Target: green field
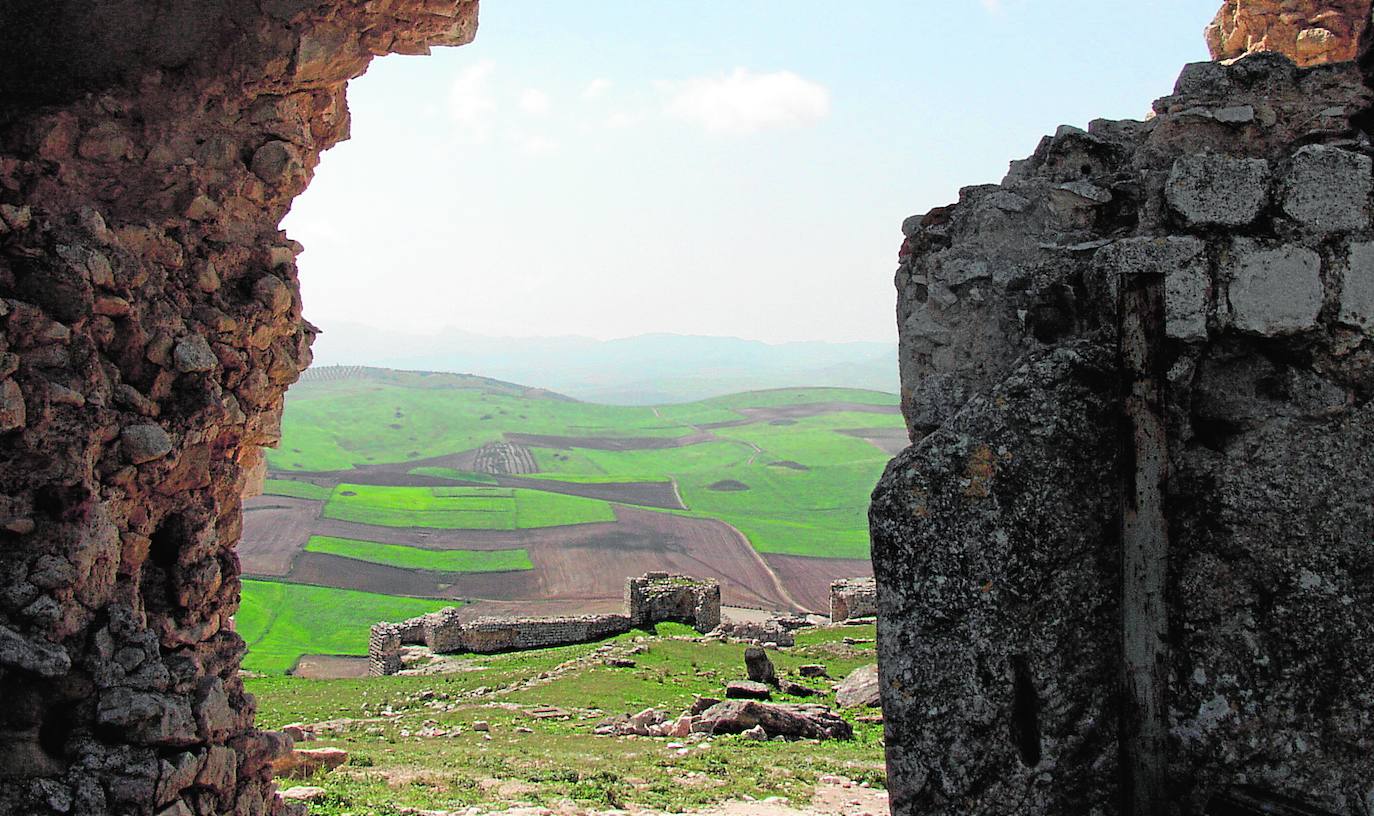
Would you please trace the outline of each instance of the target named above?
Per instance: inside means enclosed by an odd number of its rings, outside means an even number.
[[[473,487],[433,488],[341,484],[333,492],[323,511],[324,518],[390,527],[424,527],[442,529],[509,530],[613,521],[615,517],[609,502],[528,489]]]
[[[280,479],[267,479],[264,483],[264,494],[323,501],[329,498],[332,489],[306,482]]]
[[[324,553],[371,563],[410,569],[463,573],[516,571],[534,569],[527,551],[523,549],[497,550],[436,550],[318,535],[311,536],[305,548],[309,552]]]
[[[864,559],[869,555],[868,497],[890,456],[867,441],[842,432],[853,428],[903,428],[900,414],[841,409],[842,404],[895,407],[896,395],[844,389],[784,389],[736,394],[695,403],[649,407],[606,406],[571,401],[546,392],[460,375],[431,375],[377,370],[362,378],[299,382],[286,401],[281,449],[268,454],[273,477],[264,487],[269,494],[324,501],[323,518],[393,528],[502,531],[615,521],[611,502],[537,489],[541,479],[597,486],[626,482],[674,483],[687,510],[653,510],[724,521],[739,530],[759,552],[826,558]],[[258,672],[283,672],[303,653],[362,654],[367,627],[377,620],[409,618],[445,603],[272,582],[247,581],[238,625],[251,646],[248,666]],[[573,444],[563,448],[530,448],[537,470],[521,488],[497,487],[493,475],[414,461],[458,455],[505,438],[506,434],[538,434],[568,437],[710,437],[678,448],[612,450]],[[314,535],[305,549],[376,564],[441,573],[531,570],[526,551],[438,550]],[[451,479],[451,487],[363,485],[350,482],[348,472],[361,465],[394,465],[399,485],[407,475]],[[331,488],[292,479],[300,471]]]
[[[467,658],[466,670],[448,674],[320,681],[286,677],[246,680],[247,689],[257,697],[259,725],[274,729],[290,723],[342,722],[341,729],[310,745],[348,750],[348,764],[304,782],[325,788],[325,798],[310,805],[314,816],[340,816],[345,813],[396,814],[421,810],[498,810],[511,807],[512,794],[534,806],[557,808],[567,799],[581,806],[678,813],[702,809],[724,801],[779,796],[804,805],[822,775],[835,774],[872,788],[884,788],[883,725],[859,718],[871,709],[841,710],[854,727],[854,739],[829,741],[753,741],[740,736],[719,736],[698,742],[661,738],[621,739],[592,733],[603,717],[656,707],[676,716],[698,695],[719,697],[724,682],[744,678],[743,646],[681,637],[695,632],[664,623],[653,632],[637,632],[607,641],[618,656],[635,647],[633,668],[609,668],[595,651],[600,643]],[[806,699],[777,694],[778,701],[835,704],[829,681],[798,678],[799,665],[821,663],[836,680],[875,660],[872,625],[803,630],[795,647],[767,651],[780,675],[813,686],[822,693]],[[543,719],[530,716],[537,706],[554,706],[568,713],[565,718]],[[522,683],[563,666],[544,683]],[[478,720],[488,723],[486,732],[472,728]],[[426,728],[442,728],[442,735],[426,735]],[[846,636],[867,642],[844,644]]]
[[[416,599],[339,589],[261,580],[244,580],[240,607],[235,617],[235,629],[248,645],[249,651],[243,662],[245,670],[267,674],[281,674],[291,669],[302,654],[366,655],[368,635],[371,625],[382,620],[402,620],[449,606],[456,606],[457,602]]]

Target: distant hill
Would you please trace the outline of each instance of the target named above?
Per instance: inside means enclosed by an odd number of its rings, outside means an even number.
[[[655,334],[605,341],[582,337],[496,338],[451,330],[435,335],[414,335],[357,324],[334,324],[315,341],[316,366],[357,365],[446,372],[479,372],[501,380],[529,383],[581,400],[607,404],[642,405],[687,402],[748,390],[800,386],[830,386],[895,392],[899,389],[895,343],[867,342],[842,343],[806,342],[771,344],[738,338]]]

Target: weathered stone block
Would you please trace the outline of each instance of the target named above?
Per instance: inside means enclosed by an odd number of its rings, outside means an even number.
[[[1296,152],[1284,184],[1283,207],[1285,212],[1308,228],[1322,232],[1352,231],[1367,228],[1370,222],[1369,209],[1371,190],[1374,186],[1374,164],[1368,156],[1326,145],[1307,145]]]
[[[1368,334],[1374,334],[1374,242],[1352,242],[1348,249],[1348,263],[1342,287],[1339,312],[1341,321],[1361,328]]]
[[[1178,157],[1173,166],[1165,188],[1166,199],[1171,208],[1180,215],[1188,226],[1246,226],[1256,219],[1268,199],[1269,165],[1264,159],[1237,158],[1208,154]]]
[[[1225,264],[1225,274],[1229,279],[1229,300],[1233,325],[1240,330],[1270,336],[1295,333],[1315,327],[1323,298],[1320,257],[1313,250],[1291,245],[1267,246],[1251,239],[1235,239]]]
[[[1207,338],[1207,320],[1212,296],[1212,281],[1203,241],[1190,237],[1173,237],[1163,238],[1139,237],[1114,242],[1099,250],[1094,260],[1106,278],[1104,283],[1113,297],[1118,290],[1118,276],[1163,274],[1165,282],[1166,335],[1172,338],[1183,340],[1201,340]]]

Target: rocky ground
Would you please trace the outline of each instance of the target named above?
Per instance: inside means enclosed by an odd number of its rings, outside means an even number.
[[[700,637],[683,627],[663,625],[654,633],[640,632],[601,643],[494,656],[447,657],[431,666],[446,672],[336,681],[271,678],[249,680],[264,721],[295,738],[295,753],[278,762],[281,784],[318,816],[349,814],[503,814],[520,815],[716,813],[773,816],[804,813],[876,816],[886,810],[881,718],[876,707],[876,687],[864,692],[874,658],[872,625],[799,629],[794,646],[762,649],[740,641]],[[735,687],[753,688],[748,700],[738,697]]]

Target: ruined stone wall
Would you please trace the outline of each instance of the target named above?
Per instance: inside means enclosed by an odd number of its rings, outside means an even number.
[[[1353,63],[1300,69],[1281,54],[1260,52],[1234,62],[1189,65],[1149,121],[1095,121],[1086,131],[1064,127],[998,184],[966,188],[957,204],[908,220],[897,277],[904,410],[915,444],[891,463],[875,493],[871,515],[879,607],[879,650],[894,814],[1035,814],[1135,812],[1148,773],[1167,780],[1155,812],[1202,813],[1236,786],[1285,795],[1345,816],[1374,812],[1374,593],[1368,549],[1374,536],[1374,274],[1370,141],[1349,122],[1370,105],[1370,94]],[[1140,573],[1121,569],[1125,542],[1138,543],[1149,490],[1160,491],[1160,579],[1158,630],[1134,619]],[[1160,661],[1123,676],[1141,630]],[[1160,682],[1158,718],[1141,713],[1137,695],[1155,679]],[[1153,437],[1140,415],[1159,418]]]
[[[375,675],[393,674],[401,669],[401,645],[420,642],[437,652],[493,653],[597,641],[638,628],[669,621],[692,623],[700,632],[709,632],[720,624],[720,592],[718,582],[665,573],[650,573],[626,580],[625,594],[626,614],[512,618],[481,618],[463,621],[460,608],[450,607],[399,623],[376,623],[371,629],[369,644],[370,672]]]
[[[634,626],[645,626],[660,622],[674,621],[692,624],[699,632],[707,633],[720,624],[720,588],[718,582],[708,579],[704,580],[661,572],[651,572],[637,578],[628,579],[624,593],[626,612]]]
[[[301,248],[276,229],[294,197],[303,190],[323,150],[349,133],[343,85],[379,53],[423,53],[430,44],[462,44],[476,31],[476,3],[457,0],[327,3],[274,0],[170,0],[154,3],[77,0],[16,0],[0,9],[0,326],[0,716],[0,814],[257,814],[282,810],[269,780],[268,761],[290,742],[253,729],[254,706],[237,675],[244,644],[227,624],[239,601],[240,496],[261,458],[259,447],[277,442],[283,391],[308,362],[313,329],[301,319],[294,258]]]
[[[871,578],[853,578],[832,582],[830,589],[830,616],[832,623],[840,623],[851,619],[875,617],[877,613],[877,592],[875,580]]]

